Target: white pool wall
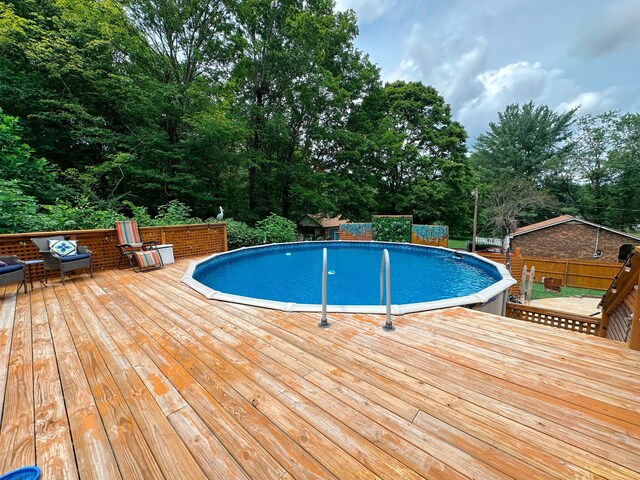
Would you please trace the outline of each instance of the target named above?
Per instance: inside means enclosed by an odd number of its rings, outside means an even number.
[[[457,254],[473,257],[494,266],[502,277],[499,281],[474,294],[434,301],[408,304],[391,304],[391,313],[396,315],[461,306],[499,315],[505,315],[509,288],[517,283],[505,266],[487,259],[474,253],[465,252],[442,247],[435,247],[412,244],[414,247],[444,250]],[[202,264],[218,256],[248,249],[258,249],[270,246],[303,244],[307,245],[312,242],[294,242],[288,243],[272,244],[246,247],[226,252],[217,253],[197,262],[190,264],[181,279],[182,282],[209,299],[254,306],[291,312],[321,312],[322,304],[303,304],[268,300],[231,294],[215,290],[196,280],[193,276],[198,265]],[[386,314],[386,305],[333,305],[327,304],[327,311],[334,313],[353,313]],[[370,241],[343,241],[352,244],[357,243],[370,244]],[[391,242],[374,242],[380,244],[398,245]],[[317,243],[321,245],[327,243],[322,241]]]

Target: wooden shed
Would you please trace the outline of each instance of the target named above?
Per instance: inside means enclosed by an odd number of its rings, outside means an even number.
[[[340,225],[347,223],[349,221],[340,217],[340,216],[331,218],[313,214],[306,214],[297,221],[298,231],[303,235],[305,239],[315,240],[320,238],[329,240],[332,239],[338,239]]]
[[[640,244],[640,237],[616,230],[568,215],[564,215],[519,228],[510,235],[511,248],[521,248],[525,256],[538,257],[547,257],[569,259],[596,260],[606,262],[625,262],[633,250],[634,246]]]

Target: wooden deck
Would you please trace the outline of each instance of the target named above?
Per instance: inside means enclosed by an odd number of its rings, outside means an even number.
[[[35,462],[43,469],[43,479],[108,479],[165,478],[276,479],[311,478],[366,479],[434,478],[613,479],[640,478],[640,354],[612,341],[456,308],[395,318],[396,332],[383,332],[381,316],[330,315],[331,329],[317,329],[319,315],[293,314],[208,301],[178,282],[186,266],[185,261],[145,275],[116,270],[76,276],[64,286],[54,279],[48,289],[37,285],[33,293],[15,295],[15,285],[0,291],[0,473]]]

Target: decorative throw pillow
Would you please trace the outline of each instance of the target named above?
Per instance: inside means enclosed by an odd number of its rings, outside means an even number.
[[[2,261],[0,261],[0,268],[2,267],[6,267],[7,265],[8,264]]]
[[[77,253],[77,241],[71,240],[49,240],[49,248],[52,254],[57,257],[64,257],[78,254]]]

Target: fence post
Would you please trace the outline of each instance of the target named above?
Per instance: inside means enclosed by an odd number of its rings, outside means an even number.
[[[565,262],[563,280],[563,282],[565,286],[568,286],[568,278],[569,260],[567,259],[566,258]]]

